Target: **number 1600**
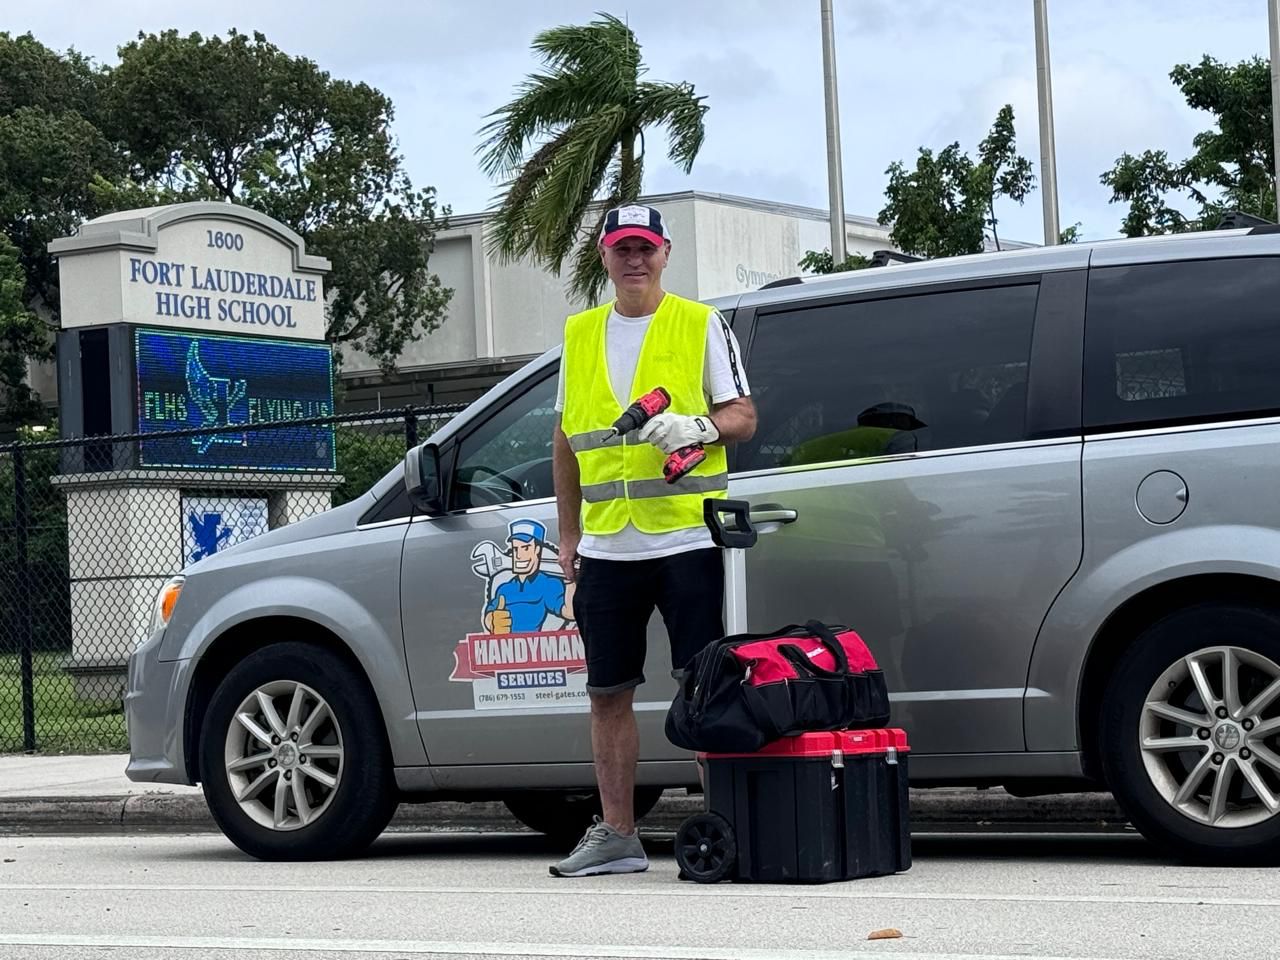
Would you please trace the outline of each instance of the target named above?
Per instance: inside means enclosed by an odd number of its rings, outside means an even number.
[[[207,246],[211,248],[234,250],[243,250],[244,244],[244,237],[237,233],[207,230]]]

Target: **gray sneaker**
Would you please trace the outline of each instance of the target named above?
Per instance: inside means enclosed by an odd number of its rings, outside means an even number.
[[[605,874],[640,872],[647,870],[649,862],[637,832],[630,835],[623,835],[598,817],[594,817],[594,824],[588,829],[571,854],[565,859],[550,867],[550,875],[560,877],[578,877]]]

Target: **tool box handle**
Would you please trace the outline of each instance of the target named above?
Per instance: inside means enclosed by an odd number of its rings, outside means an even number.
[[[719,546],[730,549],[744,549],[752,547],[756,543],[757,533],[751,522],[750,515],[750,504],[746,501],[711,498],[706,498],[704,502],[704,518],[714,541]],[[725,524],[724,517],[727,513],[733,521],[732,527]]]

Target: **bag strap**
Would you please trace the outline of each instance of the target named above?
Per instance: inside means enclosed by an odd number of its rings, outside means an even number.
[[[749,634],[736,634],[720,638],[718,645],[727,648],[759,640],[781,639],[789,637],[804,638],[816,637],[832,654],[836,664],[837,672],[845,674],[851,673],[846,652],[829,626],[819,621],[810,620],[803,625],[792,623],[768,632]]]
[[[792,623],[771,631],[756,633],[743,633],[724,636],[718,642],[726,646],[734,646],[740,643],[772,639],[778,639],[789,636],[800,636],[806,634],[807,630],[803,625]]]
[[[789,644],[783,644],[778,647],[779,653],[795,667],[798,675],[806,674],[811,677],[820,678],[844,678],[850,676],[847,671],[843,672],[838,669],[829,671],[813,662],[800,647]]]
[[[838,673],[846,674],[850,673],[850,666],[845,650],[829,627],[825,624],[815,620],[806,621],[805,627],[822,642],[833,655]]]

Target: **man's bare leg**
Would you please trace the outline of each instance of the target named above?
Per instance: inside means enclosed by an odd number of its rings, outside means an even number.
[[[591,729],[595,773],[601,796],[604,822],[625,835],[634,832],[634,789],[639,748],[638,729],[633,708],[634,688],[620,693],[591,695],[592,715]]]

